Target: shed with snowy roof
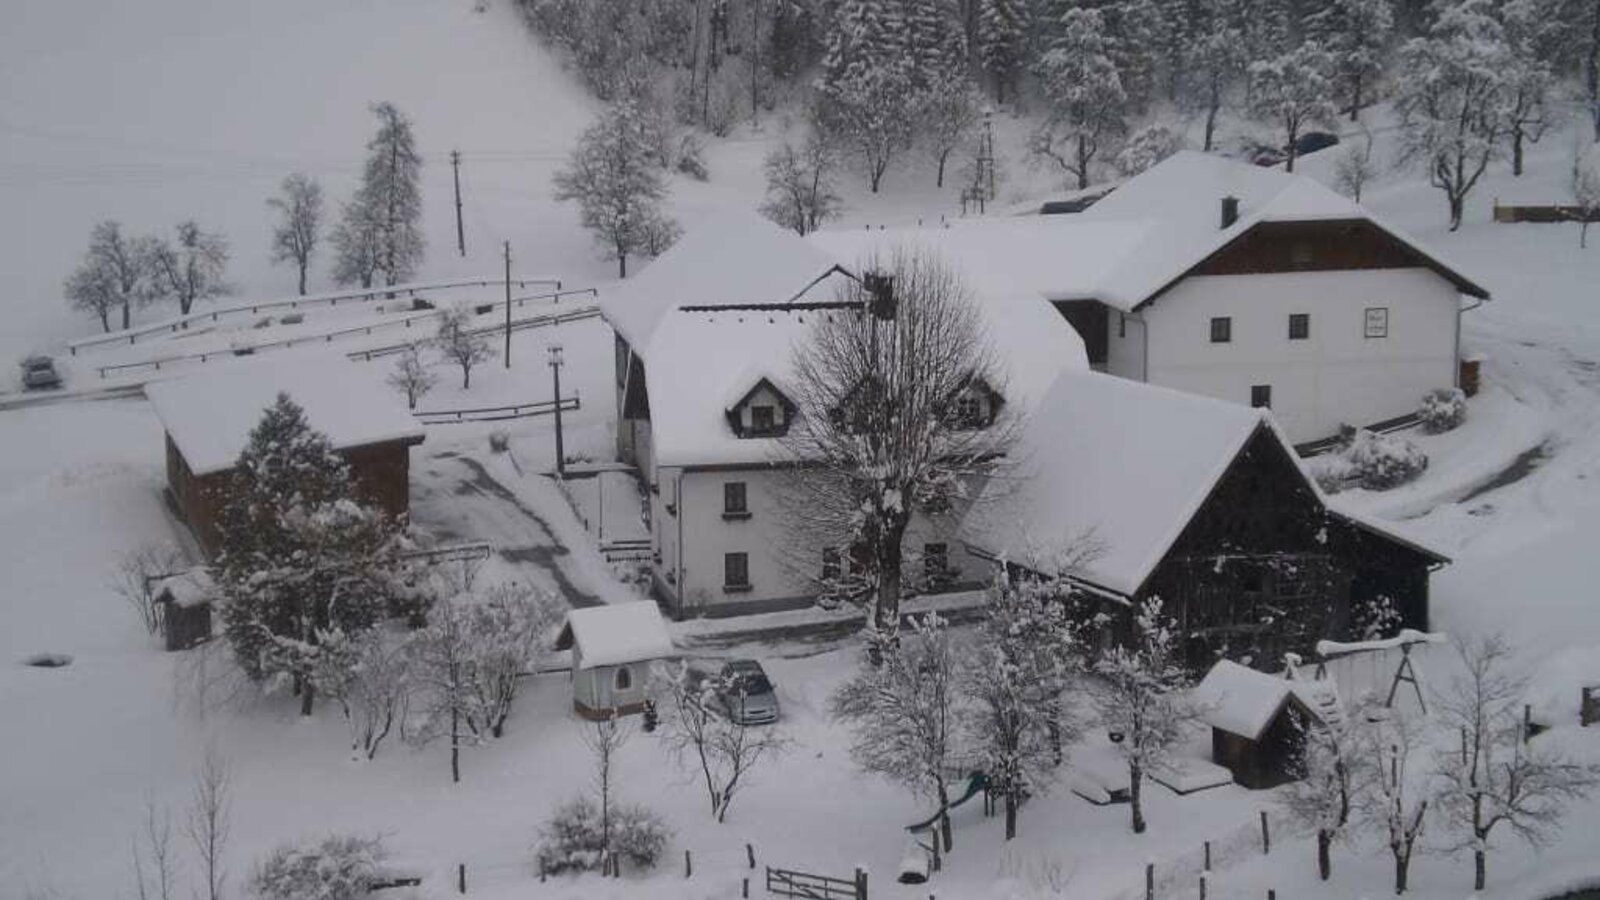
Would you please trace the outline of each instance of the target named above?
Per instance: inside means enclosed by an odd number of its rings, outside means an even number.
[[[1191,699],[1197,704],[1204,722],[1212,728],[1213,761],[1231,770],[1236,782],[1250,789],[1269,789],[1297,778],[1296,763],[1308,734],[1315,726],[1337,722],[1344,714],[1332,681],[1293,681],[1220,659],[1193,690]]]
[[[674,656],[677,652],[667,632],[663,618],[654,601],[640,601],[575,609],[570,612],[558,635],[555,646],[557,650],[570,650],[574,708],[581,717],[599,719],[642,712],[647,694],[649,663]]]
[[[355,363],[337,354],[283,351],[257,360],[233,363],[149,384],[145,390],[166,432],[166,461],[169,501],[207,556],[215,555],[220,545],[219,521],[231,472],[266,410],[284,393],[303,409],[310,427],[324,435],[348,463],[359,499],[397,517],[409,511],[409,448],[424,439],[424,431],[374,366]]]
[[[159,614],[161,631],[167,651],[185,650],[208,640],[212,637],[212,607],[217,594],[217,588],[208,568],[197,566],[186,571],[163,577],[150,583],[150,592]]]

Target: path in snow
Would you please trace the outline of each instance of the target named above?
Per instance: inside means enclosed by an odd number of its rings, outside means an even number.
[[[562,563],[570,557],[570,549],[556,537],[547,521],[488,471],[480,462],[455,451],[442,451],[428,456],[421,468],[421,477],[413,476],[413,521],[442,540],[489,541],[496,547],[498,557],[533,584],[555,592],[575,608],[597,605],[602,602],[598,595],[579,587]]]

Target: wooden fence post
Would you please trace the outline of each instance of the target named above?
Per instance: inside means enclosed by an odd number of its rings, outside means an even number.
[[[1263,810],[1260,813],[1263,854],[1265,855],[1270,853],[1270,836],[1267,811]]]
[[[1146,900],[1153,900],[1154,896],[1154,884],[1155,880],[1154,873],[1154,863],[1147,863],[1145,870],[1145,896]]]
[[[868,891],[868,873],[859,867],[855,870],[856,900],[868,900],[869,896]]]
[[[750,879],[747,877],[742,880],[742,885],[741,898],[749,898]]]
[[[466,864],[461,862],[458,866],[458,893],[462,894],[466,893]]]
[[[1267,896],[1267,900],[1276,900],[1276,893],[1274,889],[1268,889]]]
[[[1199,878],[1199,900],[1206,900],[1207,896],[1207,873],[1202,872]]]
[[[1204,858],[1203,871],[1209,872],[1212,868],[1211,845],[1211,841],[1204,841]]]
[[[746,846],[748,863],[748,867],[753,870],[755,867],[755,856],[753,848],[753,844],[747,842]]]
[[[689,878],[692,877],[692,863],[691,852],[688,848],[684,850],[685,874],[685,878]]]

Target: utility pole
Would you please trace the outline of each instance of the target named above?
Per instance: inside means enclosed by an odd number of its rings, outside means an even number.
[[[561,344],[551,344],[548,348],[549,362],[553,379],[553,405],[555,420],[556,469],[558,477],[564,478],[564,454],[561,397],[559,371],[563,363],[563,350]]]
[[[459,151],[451,150],[451,160],[453,171],[456,218],[458,237],[458,248],[461,256],[465,258],[464,231],[462,213],[462,204],[459,175],[460,161]]]
[[[504,281],[505,291],[505,332],[504,365],[507,370],[511,367],[511,309],[512,305],[511,294],[511,258],[508,240],[504,244],[505,277]]]

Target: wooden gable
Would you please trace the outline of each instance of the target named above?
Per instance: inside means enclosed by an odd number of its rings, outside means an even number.
[[[798,410],[797,406],[766,377],[761,377],[739,400],[729,406],[725,412],[731,428],[739,437],[777,437],[785,435]],[[762,427],[755,421],[754,406],[763,405],[755,402],[766,397],[772,399],[774,410],[771,427]]]
[[[1487,300],[1488,292],[1394,234],[1365,219],[1344,219],[1288,222],[1262,222],[1255,224],[1191,267],[1176,276],[1139,304],[1139,308],[1152,302],[1190,275],[1227,275],[1427,268],[1451,282],[1461,293]]]

